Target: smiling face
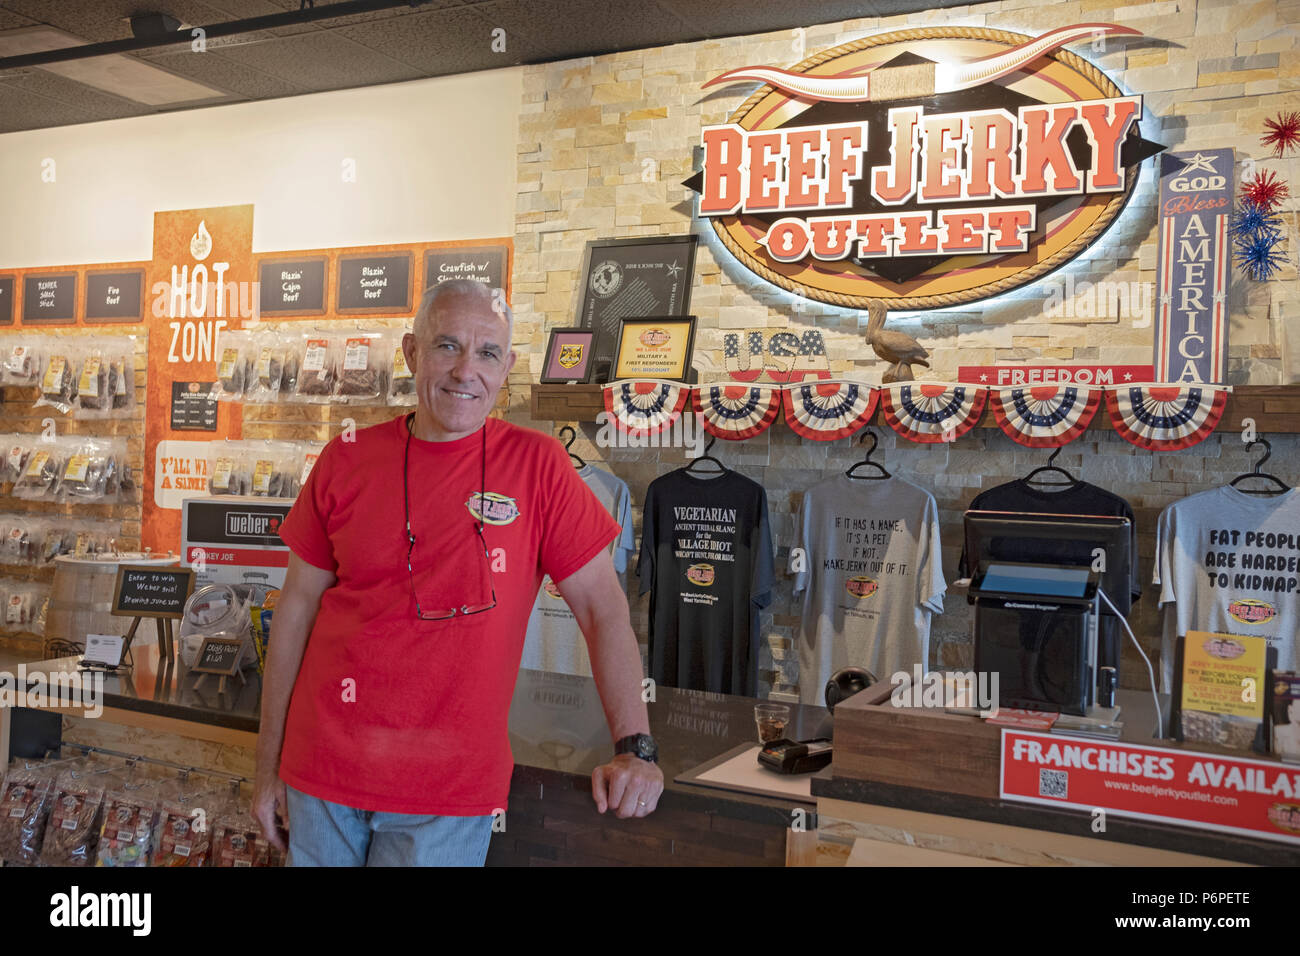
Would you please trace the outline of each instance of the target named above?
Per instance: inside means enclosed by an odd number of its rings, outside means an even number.
[[[403,338],[403,352],[414,375],[418,403],[414,429],[415,436],[424,440],[445,441],[464,437],[481,428],[517,357],[510,348],[510,327],[504,305],[497,305],[492,292],[481,284],[466,281],[442,284],[418,314],[414,331]]]

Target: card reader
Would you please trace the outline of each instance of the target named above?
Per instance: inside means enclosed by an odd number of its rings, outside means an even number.
[[[818,738],[801,742],[782,738],[768,744],[761,749],[758,755],[758,760],[761,765],[781,773],[790,774],[813,772],[821,769],[830,763],[832,755],[832,743],[830,739]]]

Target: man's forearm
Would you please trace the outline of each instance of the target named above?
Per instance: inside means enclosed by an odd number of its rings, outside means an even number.
[[[291,595],[283,594],[273,616],[272,633],[263,680],[260,722],[256,755],[258,771],[274,772],[278,770],[288,708],[307,642],[319,605]]]
[[[611,608],[604,613],[597,613],[583,628],[595,679],[612,737],[615,741],[632,734],[649,733],[648,713],[642,694],[642,664],[635,636],[631,627],[626,601],[622,600],[622,610]]]

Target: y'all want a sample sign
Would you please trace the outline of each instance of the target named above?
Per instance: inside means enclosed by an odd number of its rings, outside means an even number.
[[[1006,729],[1002,731],[1000,798],[1094,813],[1098,808],[1110,814],[1300,844],[1300,767],[1261,760]]]
[[[1169,154],[1161,158],[1155,364],[1159,381],[1217,384],[1224,382],[1228,349],[1228,322],[1227,299],[1229,272],[1228,220],[1232,210],[1232,176],[1234,156],[1232,148]]]
[[[685,184],[699,192],[698,210],[745,269],[797,295],[857,309],[880,298],[892,309],[930,309],[976,301],[1027,284],[1081,253],[1112,224],[1132,193],[1141,161],[1162,148],[1140,137],[1142,96],[1126,94],[1084,58],[1063,49],[1067,44],[1123,42],[1116,37],[1141,35],[1127,27],[1093,23],[1069,25],[1035,37],[971,27],[932,27],[865,37],[817,54],[788,70],[769,66],[747,66],[713,78],[704,85],[761,83],[725,123],[702,129],[703,170]]]

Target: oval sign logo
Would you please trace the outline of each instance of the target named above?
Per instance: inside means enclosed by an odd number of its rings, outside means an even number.
[[[639,337],[639,341],[645,346],[651,348],[658,348],[663,346],[670,341],[670,335],[666,330],[658,328],[654,328],[643,331]]]
[[[487,492],[482,496],[483,500],[481,520],[487,525],[508,525],[518,518],[520,514],[515,499],[493,492]],[[480,494],[474,493],[465,503],[467,508],[476,520],[480,519]]]
[[[882,299],[889,310],[944,308],[990,297],[1033,282],[1080,254],[1107,230],[1133,193],[1141,161],[1163,148],[1140,137],[1142,96],[1126,94],[1097,68],[1063,46],[1139,32],[1126,27],[1092,23],[1061,27],[1037,37],[975,27],[920,28],[863,38],[823,51],[788,69],[767,65],[741,67],[710,79],[704,86],[761,83],[724,124],[702,129],[703,170],[685,184],[699,192],[699,212],[741,264],[761,278],[800,296],[854,309]]]
[[[1274,618],[1277,612],[1274,606],[1266,602],[1253,599],[1238,599],[1229,604],[1227,611],[1232,618],[1239,622],[1249,624],[1257,624],[1266,622]]]
[[[1211,656],[1224,660],[1233,660],[1245,654],[1245,646],[1239,641],[1224,637],[1215,637],[1206,640],[1203,645],[1203,649]]]
[[[700,563],[689,566],[686,572],[686,576],[691,583],[701,586],[711,586],[715,579],[715,572],[714,568],[711,564],[703,563]]]
[[[868,597],[875,593],[878,589],[878,584],[875,580],[862,576],[856,576],[847,580],[845,584],[846,591],[855,597],[860,598]]]

